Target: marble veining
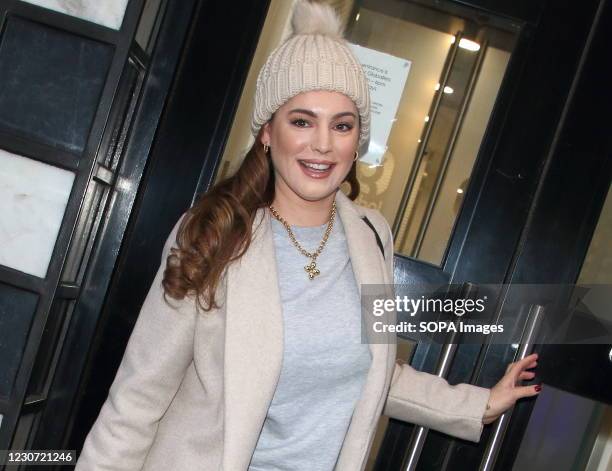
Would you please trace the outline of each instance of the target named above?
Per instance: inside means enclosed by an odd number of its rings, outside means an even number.
[[[126,8],[128,0],[27,0],[23,0],[29,3],[86,20],[118,30],[121,26]]]
[[[5,151],[0,149],[0,225],[0,264],[4,265],[41,278],[45,277],[75,177],[73,172],[62,169]]]

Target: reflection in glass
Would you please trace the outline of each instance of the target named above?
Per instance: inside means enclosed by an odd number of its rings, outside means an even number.
[[[612,234],[612,187],[608,192],[605,202],[600,214],[598,222],[593,235],[578,279],[577,284],[612,284],[612,252],[611,248]]]
[[[129,0],[81,0],[77,1],[71,0],[23,0],[29,3],[92,22],[118,30],[121,26],[128,1]]]
[[[533,470],[578,471],[576,470],[597,471],[609,471],[612,466],[612,407],[592,400],[557,389],[547,384],[539,395],[525,432],[513,467],[515,471],[528,469]]]
[[[55,244],[75,176],[72,172],[4,151],[0,150],[0,228],[0,264],[4,265],[29,274],[44,278]]]

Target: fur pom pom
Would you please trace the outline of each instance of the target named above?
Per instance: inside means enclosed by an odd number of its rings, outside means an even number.
[[[327,4],[317,3],[306,0],[298,0],[294,8],[292,19],[293,35],[304,34],[319,34],[337,38],[343,38],[343,27],[340,19],[333,8]]]

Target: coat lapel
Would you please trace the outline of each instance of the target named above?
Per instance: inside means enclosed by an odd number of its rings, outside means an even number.
[[[283,353],[283,323],[274,244],[269,212],[261,208],[257,213],[253,227],[254,235],[251,245],[243,257],[228,267],[226,306],[226,329],[224,371],[225,400],[224,405],[225,428],[224,433],[224,471],[234,471],[247,469],[280,375]],[[356,406],[336,469],[349,469],[363,453],[368,443],[370,430],[377,417],[380,399],[383,394],[388,371],[389,344],[370,343],[372,362],[362,394]],[[360,209],[339,189],[336,194],[337,211],[344,227],[351,262],[360,294],[362,284],[382,284],[387,282],[383,260],[371,229],[362,221]]]
[[[279,377],[283,352],[283,333],[282,310],[278,285],[274,244],[268,212],[261,208],[257,213],[253,227],[254,235],[250,246],[244,256],[228,267],[226,306],[226,332],[224,366],[225,427],[224,432],[224,470],[230,471],[243,470],[247,468]]]
[[[372,356],[372,361],[361,396],[356,405],[335,469],[337,471],[355,471],[362,469],[372,436],[385,399],[385,387],[392,372],[395,355],[390,349],[392,344],[388,342],[374,341],[368,328],[367,335]],[[382,285],[388,282],[385,267],[384,259],[378,248],[372,229],[361,219],[362,213],[361,209],[339,190],[336,199],[339,212],[346,230],[346,236],[351,262],[360,293],[362,292],[362,285],[369,284]]]

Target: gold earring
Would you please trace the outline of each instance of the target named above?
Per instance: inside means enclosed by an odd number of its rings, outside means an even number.
[[[355,156],[353,160],[354,162],[357,161],[357,160],[359,157],[358,151],[355,151]]]
[[[269,149],[269,146],[266,144],[263,145],[264,151],[264,153],[267,154]]]

